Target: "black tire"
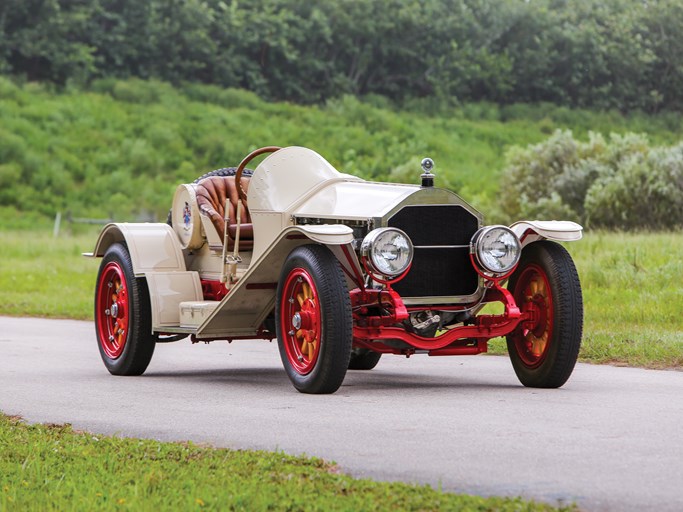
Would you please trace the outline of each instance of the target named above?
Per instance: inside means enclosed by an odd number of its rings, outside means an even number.
[[[225,177],[231,176],[235,176],[237,168],[233,167],[229,167],[227,168],[223,168],[211,171],[202,175],[193,181],[194,184],[198,183],[203,179],[216,176]],[[166,222],[169,226],[173,227],[172,220],[172,210],[169,210]],[[251,177],[254,171],[250,169],[244,169],[243,173],[243,177]]]
[[[277,290],[275,310],[276,330],[280,354],[286,373],[296,389],[302,393],[326,394],[335,392],[342,384],[349,364],[352,341],[352,313],[349,293],[344,276],[337,260],[328,248],[316,245],[307,245],[295,248],[288,257],[282,269]],[[294,321],[297,314],[299,319]]]
[[[382,355],[381,353],[361,348],[354,348],[351,353],[348,369],[353,370],[370,370],[376,367]]]
[[[539,319],[534,326],[520,326],[507,337],[508,350],[513,367],[521,383],[526,386],[540,388],[558,388],[568,380],[575,366],[581,345],[583,322],[583,302],[579,277],[571,257],[564,247],[551,241],[540,241],[527,246],[523,251],[518,267],[510,279],[508,286],[521,310],[534,309]]]
[[[97,278],[95,294],[95,321],[97,342],[101,357],[110,374],[129,376],[143,374],[153,355],[157,336],[152,334],[150,301],[146,278],[135,278],[129,252],[125,244],[115,242],[106,252],[102,260]]]

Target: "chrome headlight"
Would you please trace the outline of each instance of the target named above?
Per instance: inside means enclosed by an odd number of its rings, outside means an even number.
[[[512,230],[507,227],[495,225],[482,228],[473,236],[471,243],[471,251],[475,254],[477,262],[481,265],[482,269],[493,274],[501,275],[509,272],[516,266],[519,261],[521,253],[521,245],[519,239]]]
[[[409,268],[413,258],[413,245],[406,233],[396,228],[381,228],[371,231],[364,239],[360,248],[361,257],[371,271],[390,278],[398,277]]]

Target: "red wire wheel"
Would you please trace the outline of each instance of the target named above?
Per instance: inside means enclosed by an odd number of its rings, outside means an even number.
[[[120,357],[124,349],[129,329],[129,312],[128,297],[123,270],[118,262],[112,261],[105,265],[99,277],[97,291],[95,312],[98,324],[98,337],[101,348],[110,359],[116,359]]]
[[[543,362],[552,339],[553,319],[553,306],[551,286],[545,273],[538,265],[532,264],[525,267],[516,283],[513,293],[516,302],[521,311],[529,313],[534,321],[524,322],[521,329],[516,331],[512,336],[517,353],[524,364],[531,368],[537,367]]]
[[[283,287],[282,304],[280,321],[282,326],[287,330],[284,334],[284,344],[288,359],[294,370],[301,375],[307,375],[314,368],[320,354],[321,336],[321,315],[318,295],[314,281],[307,271],[302,268],[295,268],[288,275]]]
[[[350,297],[345,277],[337,259],[328,248],[320,245],[303,245],[292,250],[283,265],[277,291],[275,308],[276,330],[280,354],[287,375],[294,386],[299,392],[321,394],[334,392],[341,386],[348,368],[351,354],[353,323]]]
[[[102,360],[109,372],[115,375],[141,375],[146,370],[154,351],[157,335],[152,333],[150,299],[145,277],[135,278],[132,261],[126,245],[122,243],[113,243],[105,253],[97,276],[94,305],[94,313],[97,342]]]
[[[528,316],[507,338],[508,352],[514,369],[521,383],[527,387],[556,388],[562,386],[573,372],[580,348],[583,323],[583,302],[579,277],[570,255],[561,245],[550,241],[538,241],[524,248],[518,267],[510,278],[508,285],[520,310]]]

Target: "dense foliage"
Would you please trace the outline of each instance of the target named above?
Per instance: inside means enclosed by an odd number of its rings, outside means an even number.
[[[681,137],[681,117],[668,114],[653,116],[623,116],[615,112],[599,114],[546,105],[533,107],[517,105],[501,108],[487,104],[472,104],[446,111],[438,116],[406,112],[399,113],[349,96],[328,102],[325,106],[306,107],[280,103],[266,103],[250,92],[193,84],[179,89],[157,82],[103,80],[91,85],[96,92],[68,91],[55,94],[36,84],[18,86],[0,76],[0,208],[12,209],[0,214],[11,217],[14,209],[53,217],[59,211],[79,216],[133,220],[141,214],[146,218],[164,219],[176,186],[212,169],[237,164],[248,151],[264,145],[302,145],[318,151],[340,170],[369,179],[418,182],[420,159],[429,155],[436,161],[437,185],[456,190],[495,221],[496,212],[498,184],[506,147],[541,142],[557,128],[569,128],[582,137],[592,130],[603,132],[646,131],[656,143],[673,143]]]
[[[645,228],[664,229],[683,225],[683,143],[668,147],[650,147],[646,136],[629,134],[623,136],[612,134],[607,140],[600,134],[591,133],[588,142],[576,141],[570,131],[558,131],[546,141],[525,149],[515,148],[508,156],[508,165],[504,171],[503,188],[508,191],[503,204],[505,211],[512,217],[534,218],[538,217],[572,219],[592,227],[631,229]]]
[[[175,83],[195,81],[250,90],[267,99],[312,103],[347,94],[358,95],[379,94],[408,105],[412,99],[430,97],[441,103],[487,101],[503,104],[546,101],[573,107],[639,109],[651,112],[683,108],[683,4],[678,0],[323,0],[308,2],[297,0],[62,0],[3,0],[0,4],[0,71],[39,81],[84,85],[97,78],[154,78]]]

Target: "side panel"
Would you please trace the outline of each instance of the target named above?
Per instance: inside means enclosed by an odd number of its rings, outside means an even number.
[[[132,260],[134,272],[137,277],[143,276],[148,272],[186,271],[186,266],[181,247],[176,234],[171,227],[164,223],[118,223],[107,225],[101,232],[95,247],[93,255],[101,258],[109,246],[116,242],[126,241]]]
[[[146,272],[146,277],[149,290],[152,314],[152,323],[153,331],[163,331],[163,327],[177,327],[180,323],[180,302],[201,301],[203,297],[199,276],[197,272]]]
[[[251,336],[256,335],[264,320],[274,307],[276,291],[281,269],[286,258],[293,249],[301,245],[318,243],[332,247],[339,245],[349,245],[353,240],[353,232],[351,228],[341,225],[324,225],[322,226],[293,226],[285,229],[273,243],[251,266],[247,272],[230,291],[213,313],[199,328],[197,334],[198,338],[213,338]]]

